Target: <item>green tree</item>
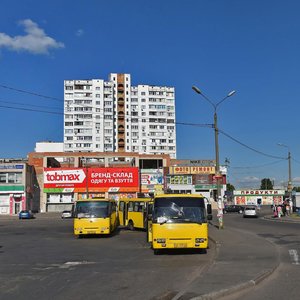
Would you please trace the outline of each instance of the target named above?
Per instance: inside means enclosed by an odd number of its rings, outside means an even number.
[[[273,190],[273,185],[272,181],[268,178],[265,178],[261,180],[261,184],[260,189],[263,190]]]
[[[227,191],[233,192],[235,189],[235,187],[229,183],[227,183],[226,188]]]
[[[293,187],[293,191],[298,192],[300,192],[300,187]]]

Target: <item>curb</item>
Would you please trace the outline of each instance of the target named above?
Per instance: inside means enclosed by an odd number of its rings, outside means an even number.
[[[277,256],[277,262],[276,264],[273,268],[263,271],[252,279],[249,280],[245,282],[223,289],[191,298],[190,300],[213,300],[221,298],[227,296],[232,295],[243,290],[251,288],[257,285],[270,276],[277,270],[280,264],[280,262]],[[216,254],[215,256],[216,258],[221,244],[217,241],[213,240],[215,239],[210,238],[216,245]],[[274,245],[278,252],[278,248],[271,241],[267,241],[270,243]],[[279,255],[278,253],[276,254]]]
[[[225,296],[231,295],[237,292],[253,287],[257,285],[268,277],[273,274],[275,270],[279,267],[279,264],[272,269],[266,271],[261,274],[260,274],[255,278],[246,282],[224,289],[214,292],[195,297],[190,299],[191,300],[209,300],[218,299]]]
[[[269,216],[264,216],[263,219],[266,220],[275,222],[286,223],[299,223],[300,225],[300,217],[298,221],[298,219],[292,220],[294,219],[284,219],[284,217],[280,218],[281,219],[271,217]]]

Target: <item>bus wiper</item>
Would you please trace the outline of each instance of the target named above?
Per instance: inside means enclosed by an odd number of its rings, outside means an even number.
[[[158,224],[162,225],[165,224],[168,220],[169,219],[166,219]]]
[[[165,217],[158,217],[157,219],[157,223],[159,223],[161,225],[166,223],[169,219]]]

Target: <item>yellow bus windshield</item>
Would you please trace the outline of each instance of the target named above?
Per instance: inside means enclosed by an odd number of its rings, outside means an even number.
[[[83,202],[77,202],[75,209],[75,218],[105,218],[109,217],[110,213],[110,206],[108,201],[85,201],[87,202],[81,201]]]
[[[204,198],[196,197],[192,197],[190,198],[182,196],[184,197],[162,197],[156,198],[154,204],[153,219],[153,223],[157,223],[161,224],[166,223],[199,223],[199,224],[207,222],[205,206],[204,202]]]

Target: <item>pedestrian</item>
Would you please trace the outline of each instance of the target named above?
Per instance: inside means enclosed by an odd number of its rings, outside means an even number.
[[[290,214],[293,214],[293,201],[291,200],[289,201],[290,207]]]
[[[286,203],[283,203],[282,208],[282,216],[286,216]]]
[[[285,208],[286,208],[286,216],[289,216],[290,214],[290,206],[288,201]]]
[[[281,205],[278,205],[277,208],[277,214],[278,218],[281,218],[282,210],[282,209]]]
[[[273,205],[273,215],[275,219],[278,215],[277,212],[277,206],[275,205]]]

